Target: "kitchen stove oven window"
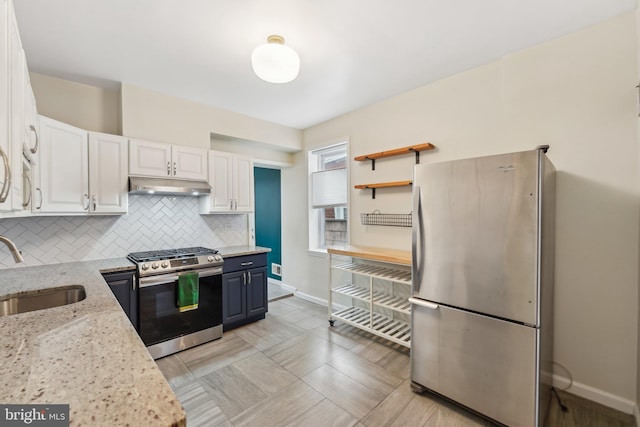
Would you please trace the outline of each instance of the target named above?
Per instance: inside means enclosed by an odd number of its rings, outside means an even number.
[[[309,243],[311,251],[324,251],[328,246],[344,244],[348,243],[348,142],[345,141],[309,151],[309,171],[310,193],[309,224]]]

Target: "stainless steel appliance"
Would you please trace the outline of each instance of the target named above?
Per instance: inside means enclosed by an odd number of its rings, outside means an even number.
[[[542,426],[547,413],[551,383],[553,287],[555,169],[545,154],[548,146],[529,151],[415,166],[414,177],[413,227],[411,381],[414,392],[433,391],[503,424],[511,426]]]
[[[127,258],[136,263],[139,287],[138,303],[139,307],[139,333],[153,358],[157,359],[184,349],[192,347],[221,337],[223,332],[222,321],[222,276],[223,258],[216,250],[200,247],[130,253]],[[197,309],[181,312],[176,303],[176,295],[179,276],[197,271],[199,280],[199,301]]]

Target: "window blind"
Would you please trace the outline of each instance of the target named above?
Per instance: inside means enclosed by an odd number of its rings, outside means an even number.
[[[344,167],[343,169],[338,169],[315,172],[311,174],[312,182],[312,204],[313,208],[324,208],[338,206],[347,204],[347,172]]]

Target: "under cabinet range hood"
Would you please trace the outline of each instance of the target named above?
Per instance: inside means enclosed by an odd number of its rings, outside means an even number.
[[[196,196],[207,195],[211,193],[211,186],[205,181],[193,181],[169,179],[140,177],[129,177],[129,194],[162,195],[185,196]]]

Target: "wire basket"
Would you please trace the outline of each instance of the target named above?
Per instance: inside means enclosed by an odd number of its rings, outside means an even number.
[[[377,211],[370,213],[361,213],[361,221],[362,225],[392,226],[401,227],[412,227],[412,213],[406,214],[384,214]]]

